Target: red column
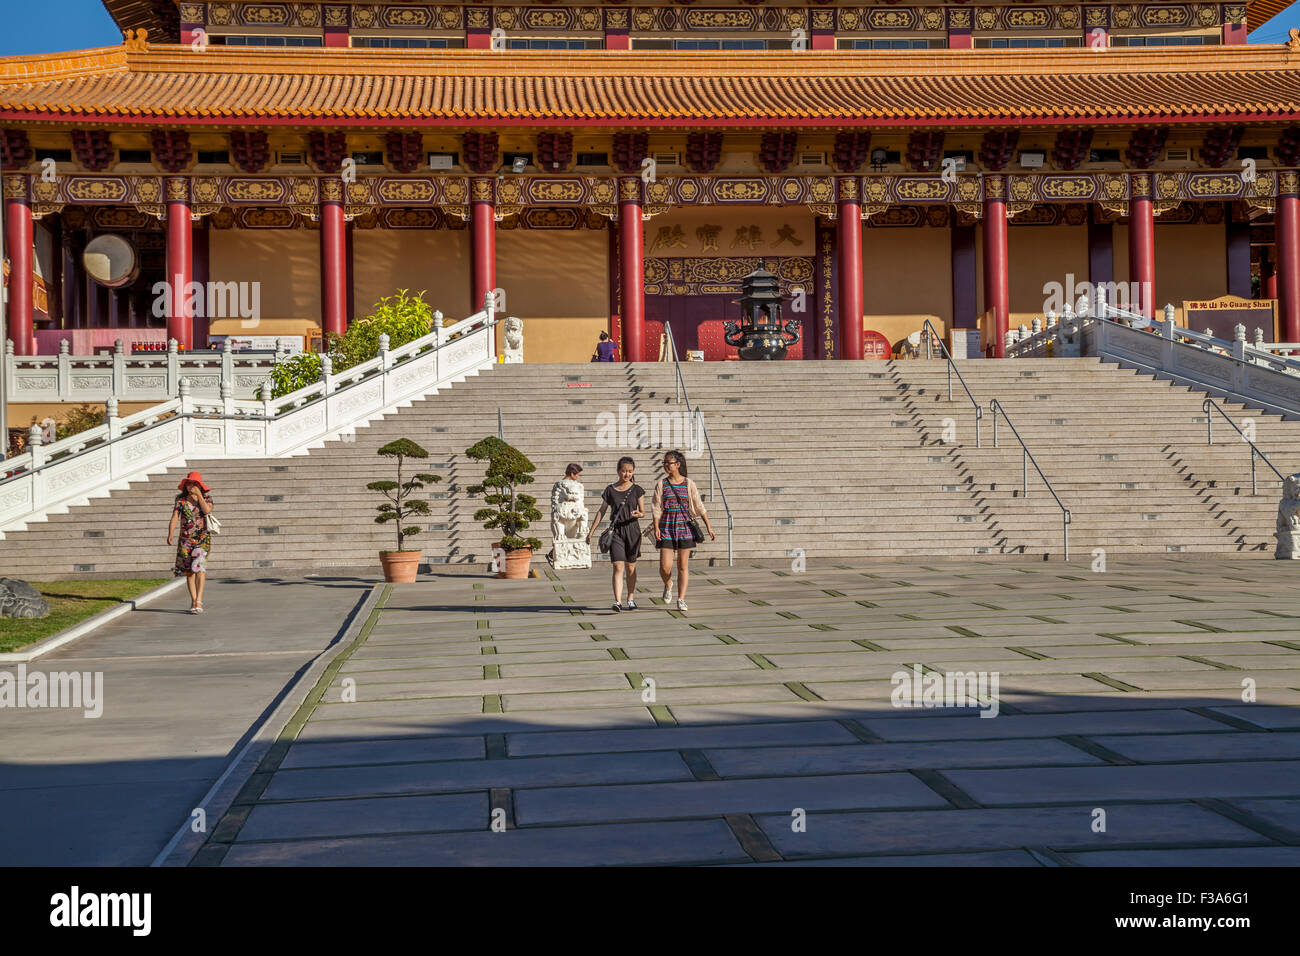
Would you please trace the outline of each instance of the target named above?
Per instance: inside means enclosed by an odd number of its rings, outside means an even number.
[[[622,345],[624,360],[634,362],[645,361],[644,345],[645,329],[643,235],[641,181],[638,177],[623,177],[619,181],[620,289],[621,294],[623,339]]]
[[[1279,179],[1279,193],[1275,218],[1276,246],[1276,279],[1280,333],[1286,342],[1300,342],[1300,201],[1297,197],[1300,176],[1294,171],[1280,173]]]
[[[342,181],[333,179],[321,180],[320,229],[321,253],[321,287],[322,329],[325,334],[332,333],[343,334],[347,328],[347,285],[346,230]]]
[[[201,288],[206,290],[210,277],[210,243],[209,222],[205,219],[200,220],[194,231],[192,260],[194,282]],[[211,316],[206,315],[206,301],[204,309],[196,309],[191,325],[193,342],[191,347],[199,349],[208,349]],[[129,293],[126,301],[129,307],[130,299]]]
[[[844,177],[837,180],[838,215],[837,220],[837,251],[836,269],[838,277],[839,323],[839,345],[841,358],[862,360],[863,356],[863,327],[862,225],[857,177]]]
[[[1261,249],[1260,272],[1260,299],[1277,299],[1277,286],[1274,262],[1269,255],[1269,251],[1267,247]]]
[[[607,264],[609,333],[619,350],[616,355],[619,360],[624,359],[621,314],[620,252],[617,222],[608,222]]]
[[[1005,179],[999,175],[986,175],[985,180],[985,192],[983,226],[983,271],[985,312],[993,311],[994,316],[994,358],[1005,358],[1006,336],[1009,326],[1009,284]]]
[[[170,305],[167,318],[167,338],[176,340],[181,348],[188,349],[192,347],[192,330],[194,303],[189,293],[193,275],[193,255],[192,222],[190,211],[188,181],[182,177],[171,177],[166,180],[167,204],[167,247],[166,254],[167,280],[170,285]]]
[[[485,295],[494,292],[496,287],[495,270],[495,226],[494,181],[486,176],[471,180],[471,261],[472,265],[471,308],[473,313],[483,308]]]
[[[26,176],[12,175],[4,177],[3,187],[6,229],[4,250],[10,261],[10,272],[8,288],[7,337],[13,341],[16,355],[36,355],[33,317],[34,295],[33,222],[28,193],[28,180]]]
[[[1147,317],[1153,317],[1155,265],[1153,205],[1150,197],[1151,179],[1149,174],[1133,174],[1130,207],[1129,238],[1129,284],[1136,283],[1138,302],[1131,310]]]

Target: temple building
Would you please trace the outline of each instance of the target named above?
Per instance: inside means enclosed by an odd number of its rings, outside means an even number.
[[[1227,295],[1278,300],[1273,340],[1300,342],[1300,35],[1280,45],[1246,45],[1247,31],[1283,9],[1285,2],[873,2],[737,2],[488,3],[104,0],[125,36],[121,46],[0,59],[0,100],[8,334],[18,355],[108,347],[117,339],[207,348],[210,334],[298,335],[340,331],[396,289],[419,291],[452,321],[480,309],[487,294],[526,325],[526,362],[587,361],[602,330],[612,333],[625,360],[657,359],[662,325],[670,320],[679,347],[718,361],[737,354],[722,338],[744,276],[761,266],[779,277],[786,315],[804,326],[789,360],[870,358],[896,347],[928,319],[940,330],[981,329],[988,355],[1001,354],[1006,330],[1043,314],[1054,291],[1115,284],[1139,312]],[[132,268],[106,282],[86,270],[86,245],[111,233],[131,251]]]

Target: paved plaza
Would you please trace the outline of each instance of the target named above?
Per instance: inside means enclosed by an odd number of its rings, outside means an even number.
[[[1101,866],[1300,865],[1300,603],[1293,564],[1263,559],[1114,559],[1098,574],[1085,562],[896,562],[811,568],[701,567],[693,578],[687,613],[665,607],[648,561],[634,612],[611,612],[607,566],[513,583],[453,570],[387,589],[322,670],[294,692],[301,702],[194,854],[172,861],[205,866],[423,864],[459,865],[778,864]],[[963,672],[998,680],[996,717],[969,706],[895,706],[897,673]]]

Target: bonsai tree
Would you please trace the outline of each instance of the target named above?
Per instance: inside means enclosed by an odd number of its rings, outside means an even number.
[[[442,476],[426,473],[416,473],[409,479],[403,482],[403,463],[406,458],[426,459],[429,453],[411,439],[396,439],[377,450],[379,455],[397,459],[397,481],[383,480],[371,482],[365,487],[384,495],[389,501],[376,507],[379,515],[375,518],[376,523],[396,522],[397,534],[397,551],[403,551],[404,538],[420,533],[421,528],[413,527],[403,530],[402,521],[414,515],[426,516],[430,513],[428,500],[412,496],[429,484],[439,482]]]
[[[523,537],[519,533],[528,528],[531,521],[542,519],[534,497],[517,491],[518,486],[529,484],[535,480],[532,474],[537,468],[529,459],[511,445],[496,437],[486,437],[465,451],[470,459],[489,462],[483,483],[469,486],[467,490],[473,494],[484,493],[485,504],[492,506],[476,510],[474,518],[490,530],[498,529],[502,532],[501,547],[507,551],[529,548],[537,551],[543,544],[536,537]]]

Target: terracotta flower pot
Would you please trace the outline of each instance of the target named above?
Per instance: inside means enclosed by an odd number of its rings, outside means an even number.
[[[531,548],[509,550],[505,554],[505,565],[504,570],[498,572],[497,577],[511,579],[527,579],[529,575],[532,552]],[[500,547],[499,542],[495,547]]]
[[[422,557],[422,550],[405,550],[380,552],[380,558],[384,573],[385,581],[393,583],[414,583]]]

